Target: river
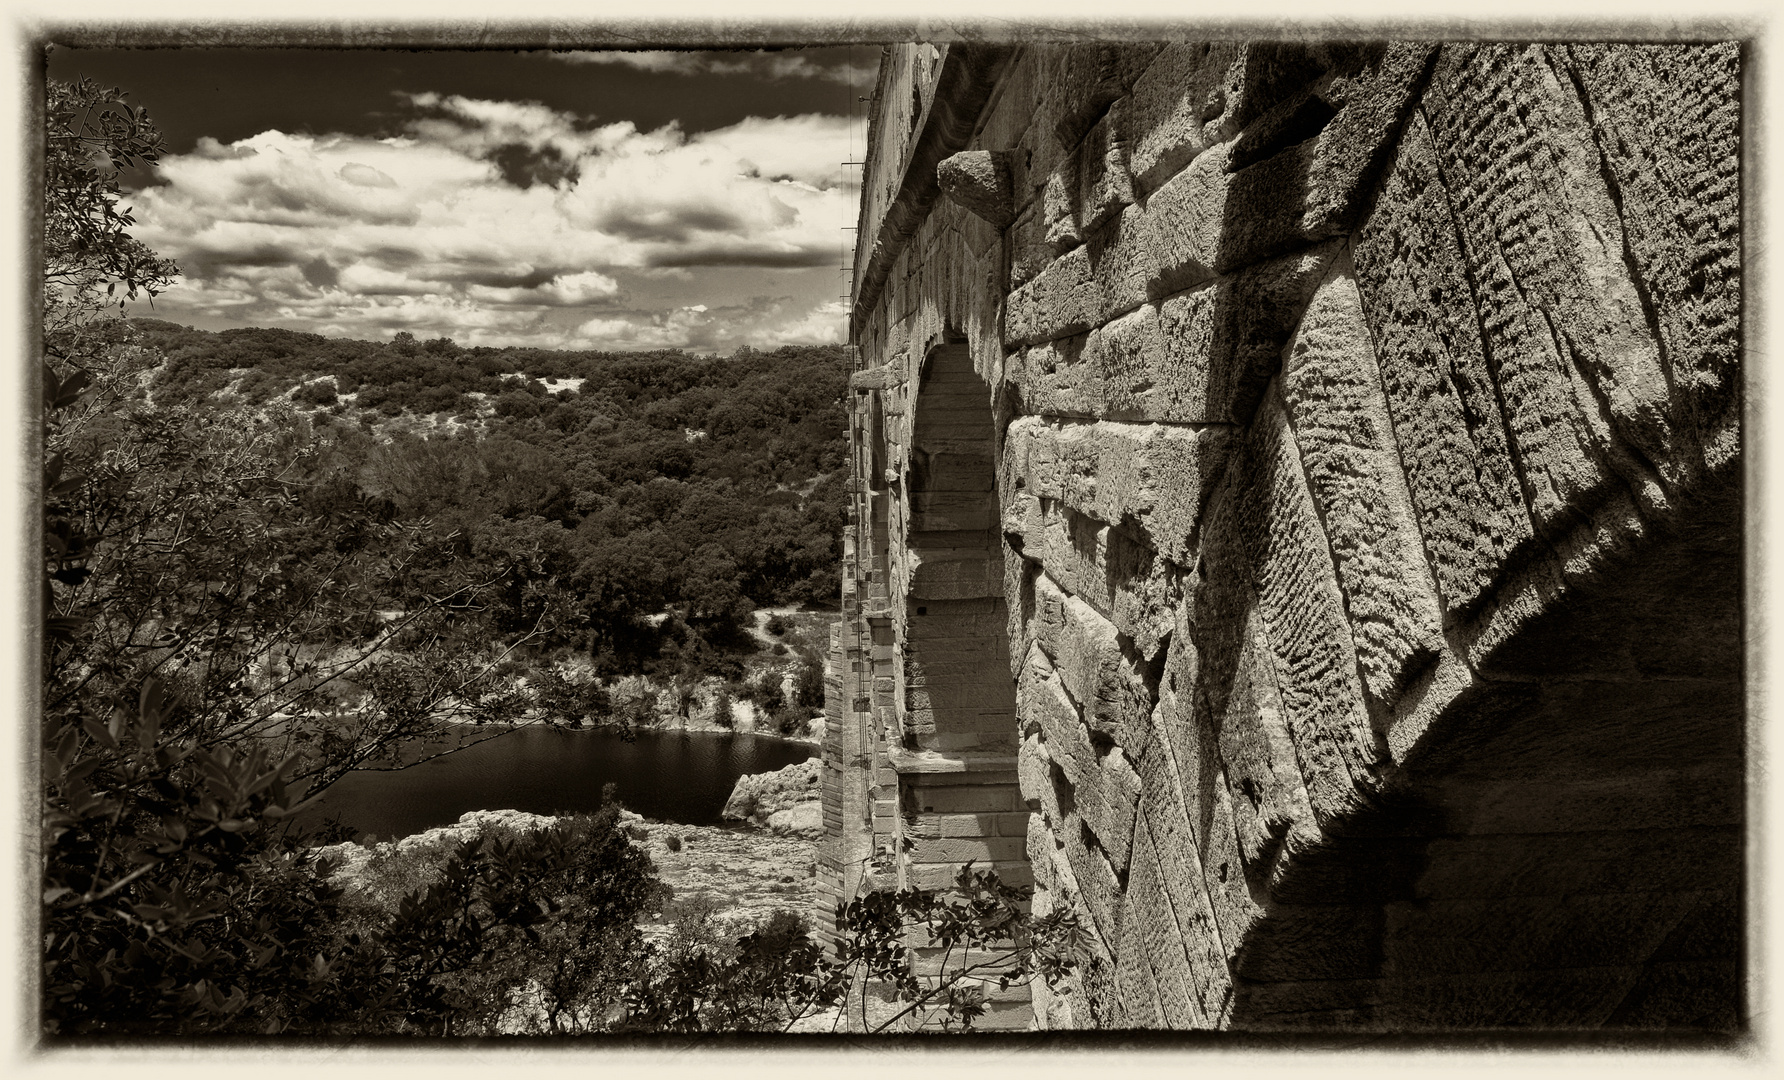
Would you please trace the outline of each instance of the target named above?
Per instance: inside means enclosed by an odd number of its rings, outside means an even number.
[[[614,783],[623,805],[649,818],[698,825],[719,825],[722,808],[739,775],[775,770],[816,755],[816,747],[752,734],[640,730],[632,743],[611,731],[534,727],[517,730],[460,751],[400,770],[368,770],[348,774],[301,815],[318,820],[336,816],[357,832],[388,840],[454,822],[467,810],[512,809],[541,814],[595,810],[599,806],[603,784]]]

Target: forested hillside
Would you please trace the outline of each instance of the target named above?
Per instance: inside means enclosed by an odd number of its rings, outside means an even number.
[[[365,544],[419,532],[429,556],[409,555],[400,574],[366,584],[386,611],[400,611],[469,583],[492,583],[453,620],[467,639],[490,641],[530,632],[529,648],[587,654],[600,674],[737,675],[738,624],[758,605],[833,605],[838,590],[845,421],[840,401],[846,379],[839,347],[806,347],[711,358],[679,352],[609,353],[459,347],[448,339],[366,342],[274,329],[204,332],[152,319],[137,319],[144,347],[161,358],[136,392],[155,415],[186,414],[224,424],[253,419],[282,428],[292,455],[284,482],[295,490],[304,514],[322,520],[360,520]]]
[[[304,808],[351,770],[410,762],[482,725],[650,722],[662,688],[685,719],[689,690],[702,685],[717,716],[745,694],[784,732],[806,726],[821,699],[821,615],[776,613],[745,631],[739,619],[758,605],[828,604],[836,596],[844,435],[841,350],[818,347],[716,357],[459,349],[449,341],[370,343],[266,329],[211,334],[125,314],[177,282],[180,268],[134,237],[118,177],[161,159],[161,135],[120,89],[50,80],[45,100],[41,318],[43,553],[40,672],[41,885],[32,986],[45,1042],[107,1038],[451,1036],[788,1030],[802,1023],[838,1026],[849,987],[896,987],[874,1030],[928,1014],[964,1026],[985,1012],[984,973],[1003,983],[1069,975],[1082,935],[1069,908],[1031,916],[1022,893],[963,867],[953,900],[916,888],[872,893],[837,909],[838,946],[827,954],[794,911],[746,927],[716,922],[697,894],[680,908],[652,862],[649,835],[605,791],[599,812],[345,858]],[[969,960],[919,975],[908,944],[917,927]],[[639,928],[660,914],[669,932],[653,942]]]

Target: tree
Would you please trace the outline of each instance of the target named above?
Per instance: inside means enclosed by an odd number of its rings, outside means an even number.
[[[159,407],[125,392],[156,359],[108,305],[168,286],[176,269],[128,235],[129,211],[118,209],[117,169],[154,160],[160,142],[142,111],[125,106],[122,94],[85,83],[49,87],[45,195],[45,374],[44,961],[46,1021],[51,1031],[114,1027],[127,1016],[202,1032],[255,1014],[262,997],[305,999],[304,963],[323,962],[307,938],[332,919],[330,892],[317,881],[287,824],[303,795],[431,730],[444,712],[480,722],[514,716],[526,704],[480,691],[489,668],[452,641],[459,611],[489,583],[453,571],[449,540],[412,526],[375,520],[351,504],[317,516],[303,500],[319,445],[309,424],[281,409]],[[383,623],[375,613],[391,589],[430,564],[436,590]]]
[[[160,138],[122,94],[85,83],[49,87],[45,197],[45,603],[41,980],[46,1031],[61,1034],[404,1034],[783,1029],[872,979],[893,986],[911,1017],[926,1011],[969,1026],[979,1005],[965,982],[992,972],[975,959],[930,978],[913,973],[904,935],[918,924],[943,951],[1005,946],[999,981],[1065,970],[1049,951],[1072,922],[1022,913],[1020,894],[964,872],[953,900],[916,891],[859,898],[838,914],[845,934],[833,957],[784,919],[734,941],[687,940],[668,950],[642,943],[636,924],[663,891],[620,823],[617,805],[525,835],[491,835],[451,848],[375,904],[290,824],[306,800],[343,774],[432,735],[441,717],[486,724],[534,709],[636,722],[653,710],[648,693],[615,703],[592,683],[542,677],[528,694],[491,686],[490,674],[542,624],[582,622],[611,647],[668,600],[685,543],[662,532],[662,515],[615,532],[602,519],[571,534],[491,479],[478,513],[440,495],[451,466],[468,460],[529,473],[521,498],[565,500],[555,459],[535,446],[406,443],[360,483],[339,475],[344,445],[364,458],[369,439],[323,432],[324,420],[266,400],[145,399],[131,393],[165,359],[110,306],[169,286],[177,270],[129,236],[116,172],[155,159]],[[699,616],[735,615],[741,568],[716,541],[696,566]],[[704,364],[673,357],[630,370],[628,399],[684,392]],[[343,354],[382,384],[376,366],[438,365],[444,349],[400,333],[389,349]],[[637,464],[678,481],[692,477],[700,460],[684,443],[641,441]],[[280,364],[314,343],[259,330],[231,343]],[[679,656],[699,658],[705,643],[676,618]],[[584,600],[576,611],[556,582],[565,569]],[[265,375],[268,387],[296,385],[294,368]]]
[[[120,207],[119,171],[158,160],[162,140],[143,109],[129,106],[122,91],[103,88],[88,78],[75,83],[50,82],[46,113],[44,231],[45,329],[52,335],[89,321],[97,311],[116,303],[119,307],[143,294],[153,296],[172,283],[178,268],[127,234],[134,221],[129,207]]]

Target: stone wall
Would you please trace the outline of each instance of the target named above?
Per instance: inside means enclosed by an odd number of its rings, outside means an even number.
[[[1731,1027],[1741,1023],[1742,776],[1740,389],[1740,49],[1737,45],[1156,43],[888,48],[874,100],[853,301],[853,503],[826,749],[824,877],[834,898],[880,885],[941,884],[968,857],[1034,887],[1036,910],[1071,905],[1091,933],[1079,978],[1033,1003],[1040,1027]]]

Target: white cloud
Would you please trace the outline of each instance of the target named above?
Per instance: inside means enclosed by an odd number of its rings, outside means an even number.
[[[621,65],[648,72],[684,75],[708,74],[719,75],[749,75],[766,79],[806,78],[828,80],[845,84],[873,79],[873,69],[841,63],[820,63],[796,50],[775,51],[733,52],[633,50],[561,51],[550,55],[566,63]]]
[[[480,302],[527,306],[579,307],[592,305],[617,298],[621,292],[618,281],[594,270],[560,276],[535,287],[497,287],[474,284],[468,290],[469,297]]]
[[[773,347],[785,344],[830,344],[843,340],[843,305],[835,302],[821,304],[814,310],[794,309],[786,298],[758,297],[746,304],[723,306],[695,304],[657,312],[619,312],[590,319],[575,327],[575,337],[580,347],[618,349],[685,347],[708,352],[728,353],[745,344],[755,347]]]
[[[350,183],[365,187],[393,188],[397,186],[396,181],[377,169],[357,162],[349,162],[341,167],[338,174]]]
[[[837,166],[847,145],[842,117],[750,118],[728,128],[688,136],[673,125],[644,133],[628,123],[595,126],[536,104],[419,94],[408,99],[418,112],[400,137],[379,139],[266,132],[227,146],[205,138],[192,153],[162,158],[160,184],[135,195],[139,239],[181,263],[186,280],[160,297],[157,308],[304,328],[339,327],[368,338],[397,327],[491,344],[578,340],[551,312],[586,311],[585,326],[613,320],[615,335],[641,348],[673,343],[704,348],[780,328],[809,337],[808,310],[786,311],[786,300],[746,308],[649,308],[650,282],[716,267],[803,269],[837,265],[839,226],[853,222],[855,194]],[[645,294],[628,297],[627,278]],[[731,311],[732,327],[714,321]]]

